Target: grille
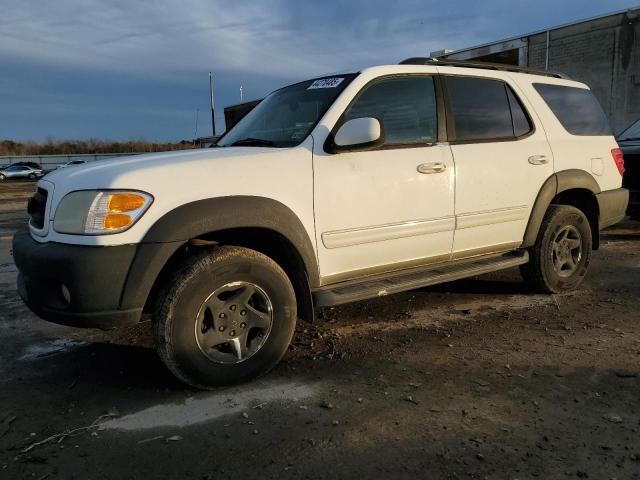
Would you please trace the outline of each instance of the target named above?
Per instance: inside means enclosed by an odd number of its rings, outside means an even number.
[[[44,227],[45,214],[48,192],[42,188],[38,188],[35,194],[29,201],[27,210],[30,217],[30,222],[33,227],[40,230]]]

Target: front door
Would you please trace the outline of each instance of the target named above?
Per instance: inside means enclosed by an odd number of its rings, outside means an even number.
[[[454,167],[449,145],[437,143],[438,119],[434,77],[429,75],[409,75],[378,78],[364,87],[340,119],[339,124],[355,118],[374,117],[381,122],[385,138],[385,144],[376,150],[333,154],[324,153],[322,144],[314,146],[314,185],[316,232],[322,283],[326,284],[446,259],[450,256],[455,225],[454,206]]]

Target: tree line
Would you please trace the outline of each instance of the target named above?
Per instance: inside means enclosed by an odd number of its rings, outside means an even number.
[[[34,141],[18,142],[11,140],[0,140],[0,156],[45,155],[95,154],[104,153],[129,153],[166,151],[195,148],[194,142],[184,140],[174,143],[169,142],[163,143],[158,143],[141,140],[132,140],[121,142],[97,139],[79,140],[59,140],[48,137],[44,142],[40,143]]]

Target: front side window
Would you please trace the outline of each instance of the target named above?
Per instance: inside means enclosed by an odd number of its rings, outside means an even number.
[[[391,77],[376,82],[366,88],[357,98],[344,115],[344,121],[360,118],[370,117],[378,119],[382,126],[385,138],[384,146],[433,143],[437,138],[437,115],[436,98],[433,77],[429,76],[407,76],[405,77]]]
[[[352,74],[310,80],[289,86],[273,92],[264,99],[247,114],[221,138],[217,145],[221,147],[234,146],[254,146],[291,147],[300,144],[308,135],[338,96],[356,75]]]
[[[447,91],[453,119],[454,141],[479,141],[512,139],[526,134],[532,130],[531,123],[521,104],[509,86],[499,80],[470,77],[450,76],[446,78]]]
[[[565,129],[571,134],[585,136],[604,136],[613,134],[606,115],[598,101],[590,90],[586,89],[559,85],[535,83],[534,87],[544,100]]]

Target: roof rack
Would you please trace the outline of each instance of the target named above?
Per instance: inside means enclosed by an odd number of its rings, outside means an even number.
[[[439,59],[432,57],[411,57],[400,62],[401,65],[437,65],[470,68],[486,69],[493,70],[514,72],[531,74],[566,79],[570,79],[567,75],[557,72],[533,69],[512,65],[487,62],[477,61],[466,61]]]

